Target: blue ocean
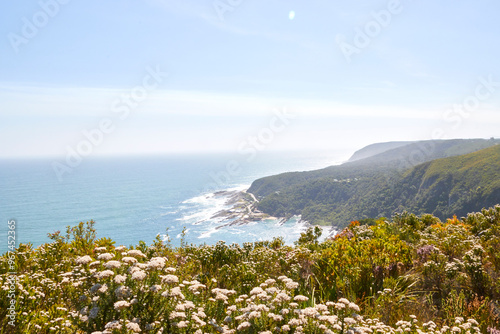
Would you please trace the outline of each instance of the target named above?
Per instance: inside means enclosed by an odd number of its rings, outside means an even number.
[[[321,168],[340,163],[349,157],[349,152],[261,152],[252,160],[237,154],[215,154],[118,157],[89,157],[60,177],[53,168],[53,162],[64,160],[43,159],[0,160],[0,253],[7,251],[7,236],[8,220],[16,219],[16,244],[32,242],[34,246],[50,241],[46,234],[59,230],[65,233],[66,226],[93,219],[96,223],[98,237],[109,237],[116,241],[116,245],[136,245],[141,239],[149,244],[159,233],[164,239],[168,233],[174,245],[179,245],[181,230],[186,227],[186,242],[196,244],[212,244],[220,240],[228,243],[267,240],[281,235],[288,244],[294,242],[306,227],[295,217],[283,224],[278,224],[276,220],[266,220],[245,225],[219,227],[225,223],[219,218],[212,218],[218,211],[228,208],[227,197],[216,195],[217,191],[232,189],[246,190],[256,178],[284,172],[310,170]]]

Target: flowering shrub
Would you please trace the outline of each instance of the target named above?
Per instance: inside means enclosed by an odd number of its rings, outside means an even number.
[[[281,239],[264,242],[227,245],[221,242],[211,246],[182,245],[176,249],[158,238],[149,246],[142,242],[134,248],[116,247],[111,239],[98,239],[81,224],[65,237],[53,233],[53,242],[34,248],[30,245],[20,245],[16,252],[17,269],[15,328],[9,325],[7,315],[9,286],[7,256],[0,257],[0,299],[1,333],[298,333],[496,333],[499,327],[498,299],[500,295],[499,276],[495,241],[500,237],[500,206],[460,219],[455,218],[444,223],[428,216],[421,218],[407,215],[392,222],[382,219],[372,225],[352,224],[336,238],[318,244],[317,238],[305,238],[294,246],[286,246]],[[453,250],[450,246],[455,239],[461,242]]]

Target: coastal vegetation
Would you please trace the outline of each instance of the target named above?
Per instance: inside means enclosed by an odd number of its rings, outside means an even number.
[[[313,224],[332,225],[341,228],[345,227],[350,221],[387,216],[406,210],[417,214],[430,213],[441,219],[455,215],[462,216],[469,212],[480,210],[483,206],[493,206],[500,201],[500,146],[497,139],[488,140],[458,140],[428,141],[412,143],[388,143],[371,145],[354,154],[350,162],[316,171],[288,173],[267,177],[254,181],[248,192],[254,194],[260,201],[255,207],[264,213],[278,217],[290,217],[294,215],[301,215],[302,219]]]
[[[405,211],[392,217],[353,221],[335,237],[319,242],[321,231],[319,227],[307,229],[294,245],[286,245],[280,237],[267,241],[240,244],[188,245],[182,237],[179,245],[173,246],[170,240],[158,237],[150,244],[142,242],[134,246],[117,246],[111,238],[97,238],[94,221],[67,228],[66,233],[56,232],[49,234],[51,242],[35,248],[30,244],[22,244],[12,253],[0,257],[0,333],[283,333],[499,333],[500,326],[500,205],[467,215],[463,218],[452,217],[443,220],[428,214],[418,216]],[[13,257],[16,265],[15,275],[8,267]],[[9,309],[12,297],[16,301],[13,316]]]

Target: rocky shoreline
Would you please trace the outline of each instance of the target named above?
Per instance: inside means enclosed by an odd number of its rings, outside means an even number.
[[[228,198],[225,204],[232,207],[228,209],[219,211],[212,216],[211,219],[221,219],[228,222],[217,227],[219,229],[226,226],[243,225],[253,222],[260,221],[264,219],[274,219],[278,220],[278,223],[283,223],[287,220],[284,218],[277,218],[264,213],[255,208],[258,201],[253,194],[244,191],[232,190],[227,191],[221,191],[214,193],[214,196],[223,196]]]
[[[265,219],[269,219],[276,220],[276,225],[283,225],[289,218],[271,216],[260,211],[256,208],[257,200],[254,195],[245,191],[233,190],[215,192],[213,196],[223,196],[228,198],[225,204],[231,208],[219,211],[212,216],[211,219],[221,219],[223,223],[216,228],[217,229],[229,226],[245,225],[254,222],[261,221]],[[338,231],[332,226],[318,226],[323,229],[324,237],[333,237]],[[313,225],[305,221],[300,221],[309,227]]]

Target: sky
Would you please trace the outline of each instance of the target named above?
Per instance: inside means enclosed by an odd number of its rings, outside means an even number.
[[[71,151],[83,155],[110,155],[184,152],[243,151],[251,147],[261,150],[319,150],[358,149],[376,141],[499,137],[500,113],[500,46],[498,42],[500,1],[432,0],[356,0],[265,1],[261,0],[39,0],[0,2],[0,157],[67,156]]]

